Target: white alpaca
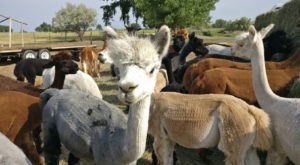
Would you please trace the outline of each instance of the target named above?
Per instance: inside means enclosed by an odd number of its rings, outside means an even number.
[[[0,134],[0,164],[3,165],[30,165],[32,164],[25,155],[20,148],[19,148],[14,144],[5,136],[1,133]]]
[[[223,45],[212,44],[205,47],[209,50],[208,54],[215,54],[229,56],[233,56],[241,58],[246,60],[250,60],[251,57],[248,55],[244,53],[242,48],[246,41],[246,39],[249,33],[247,32],[243,32],[235,37],[235,42],[233,46],[231,47],[221,46]],[[265,37],[264,35],[263,38]]]
[[[93,78],[89,75],[79,70],[78,70],[76,74],[68,74],[65,79],[63,89],[76,89],[85,92],[102,99],[102,95],[98,86]],[[43,74],[43,81],[42,88],[44,89],[48,88],[52,84],[54,80],[55,70],[55,66],[51,67],[53,68],[44,69]]]
[[[272,126],[274,133],[274,140],[275,140],[273,148],[268,152],[267,165],[281,165],[285,164],[287,156],[295,165],[300,165],[300,103],[300,99],[284,98],[277,95],[272,91],[269,85],[266,73],[264,55],[264,50],[262,38],[268,30],[268,28],[274,25],[270,25],[264,33],[257,33],[256,29],[252,25],[249,29],[249,34],[247,38],[246,43],[243,47],[244,51],[250,56],[251,54],[252,74],[254,90],[259,104],[270,116],[272,122]]]
[[[145,150],[148,125],[150,103],[161,61],[168,49],[170,42],[170,29],[166,26],[162,26],[153,40],[146,38],[139,38],[136,36],[123,36],[119,37],[113,29],[109,28],[105,28],[108,38],[107,46],[108,44],[109,55],[120,72],[120,79],[118,83],[119,91],[118,96],[120,100],[129,105],[129,113],[128,117],[119,109],[112,105],[98,98],[89,96],[90,95],[76,90],[65,89],[61,90],[49,89],[41,94],[41,106],[43,110],[44,150],[45,159],[47,164],[57,164],[60,152],[60,142],[73,154],[77,157],[95,160],[96,164],[115,165],[136,164],[137,159],[141,157]]]

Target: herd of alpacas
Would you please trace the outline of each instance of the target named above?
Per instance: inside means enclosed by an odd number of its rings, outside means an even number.
[[[29,59],[20,61],[16,64],[14,71],[17,80],[0,75],[0,164],[9,165],[58,165],[62,144],[69,152],[68,164],[76,164],[83,160],[91,161],[98,165],[129,165],[136,164],[138,159],[141,158],[146,148],[147,135],[152,135],[153,141],[154,159],[153,164],[168,165],[176,164],[175,144],[188,148],[195,149],[216,147],[225,154],[225,165],[259,165],[261,162],[257,154],[257,149],[267,151],[266,165],[284,165],[289,162],[296,165],[300,165],[300,98],[287,98],[290,86],[300,73],[300,49],[289,58],[281,62],[264,61],[272,58],[266,45],[268,36],[274,25],[272,24],[258,31],[251,25],[249,31],[238,36],[233,46],[213,44],[207,45],[193,33],[189,34],[183,28],[173,36],[172,44],[170,28],[163,24],[153,37],[140,37],[135,34],[120,35],[110,27],[103,28],[106,39],[103,48],[85,48],[81,53],[81,71],[77,63],[73,61],[72,53],[61,51],[48,60]],[[93,77],[100,77],[100,61],[113,64],[118,73],[118,99],[128,106],[128,115],[115,105],[104,100],[98,86]],[[42,85],[38,87],[34,86],[36,76],[42,76],[43,80]],[[197,56],[193,59],[186,62],[186,56],[192,52]],[[282,56],[281,52],[273,52],[275,57]],[[28,83],[22,82],[26,79]]]

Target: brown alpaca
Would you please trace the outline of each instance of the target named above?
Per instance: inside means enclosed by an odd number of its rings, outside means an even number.
[[[42,119],[41,114],[41,110],[39,106],[39,94],[42,90],[37,89],[31,85],[22,82],[18,82],[9,78],[4,76],[0,76],[0,80],[6,83],[1,83],[0,88],[1,92],[0,93],[0,131],[5,135],[18,146],[21,148],[33,164],[43,164],[43,162],[39,156],[35,147],[34,142],[33,132],[32,131],[39,127],[40,127]],[[70,54],[65,52],[61,52],[53,57],[53,61],[48,65],[54,65],[57,67],[54,81],[51,87],[61,89],[65,78],[65,74],[69,74],[76,73],[78,69],[77,64],[73,62]]]
[[[186,71],[184,75],[183,82],[184,87],[185,87],[188,91],[191,86],[191,85],[195,78],[199,76],[201,77],[203,73],[207,70],[215,68],[233,68],[240,69],[251,70],[251,64],[249,63],[243,63],[226,60],[222,59],[210,58],[201,59],[201,60],[195,64],[192,64]],[[300,49],[298,49],[290,58],[282,62],[266,62],[266,69],[270,70],[271,69],[281,69],[294,68],[300,66]]]
[[[182,36],[186,39],[188,39],[188,30],[186,28],[182,27],[174,34],[177,36],[181,35]]]
[[[173,92],[160,92],[162,93],[152,94],[148,133],[154,137],[153,147],[158,159],[158,164],[173,165],[173,151],[176,144],[189,148],[196,148],[203,147],[207,148],[216,146],[225,154],[226,160],[226,165],[243,165],[247,162],[252,165],[259,164],[259,160],[256,154],[256,147],[265,150],[270,148],[273,140],[270,128],[270,120],[267,114],[262,110],[254,106],[249,105],[244,101],[229,95],[213,94],[201,95],[181,94]]]
[[[104,50],[106,49],[106,42],[105,40],[102,48],[85,47],[82,51],[80,55],[81,60],[81,67],[83,71],[84,72],[92,76],[93,77],[100,77],[100,73],[99,75],[100,69],[100,64],[98,59],[99,57],[99,53]]]
[[[28,157],[30,161],[34,164],[40,165],[44,163],[43,162],[36,150],[33,138],[32,131],[36,128],[41,124],[41,110],[38,103],[39,102],[39,98],[23,93],[16,91],[0,91],[0,104],[1,108],[0,123],[0,131],[10,139],[14,143],[21,148]]]
[[[228,94],[235,96],[244,100],[250,104],[254,104],[257,105],[257,101],[252,84],[252,70],[244,70],[228,68],[216,68],[209,70],[205,71],[200,77],[200,75],[195,78],[190,88],[189,93],[194,94],[205,94],[209,93]],[[267,70],[268,80],[269,80],[271,89],[277,94],[281,96],[286,96],[288,92],[287,86],[292,83],[295,78],[299,75],[300,71],[300,67],[297,68],[289,69],[283,69],[277,70],[275,69],[271,70]]]

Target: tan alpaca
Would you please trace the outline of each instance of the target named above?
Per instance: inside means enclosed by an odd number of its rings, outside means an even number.
[[[248,104],[242,100],[229,95],[214,94],[200,95],[190,95],[171,92],[164,92],[151,95],[152,97],[148,133],[154,137],[154,149],[158,159],[159,164],[169,165],[173,163],[173,151],[176,143],[187,148],[207,148],[217,146],[226,155],[226,165],[240,165],[249,164],[257,165],[259,162],[255,149],[258,148],[265,150],[270,148],[272,143],[272,135],[270,129],[270,120],[267,114],[262,110]]]

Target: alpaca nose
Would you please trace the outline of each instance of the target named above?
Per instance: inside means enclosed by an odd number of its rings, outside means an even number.
[[[119,86],[120,90],[125,93],[131,92],[139,86],[137,84],[127,83],[128,84],[123,84]]]

